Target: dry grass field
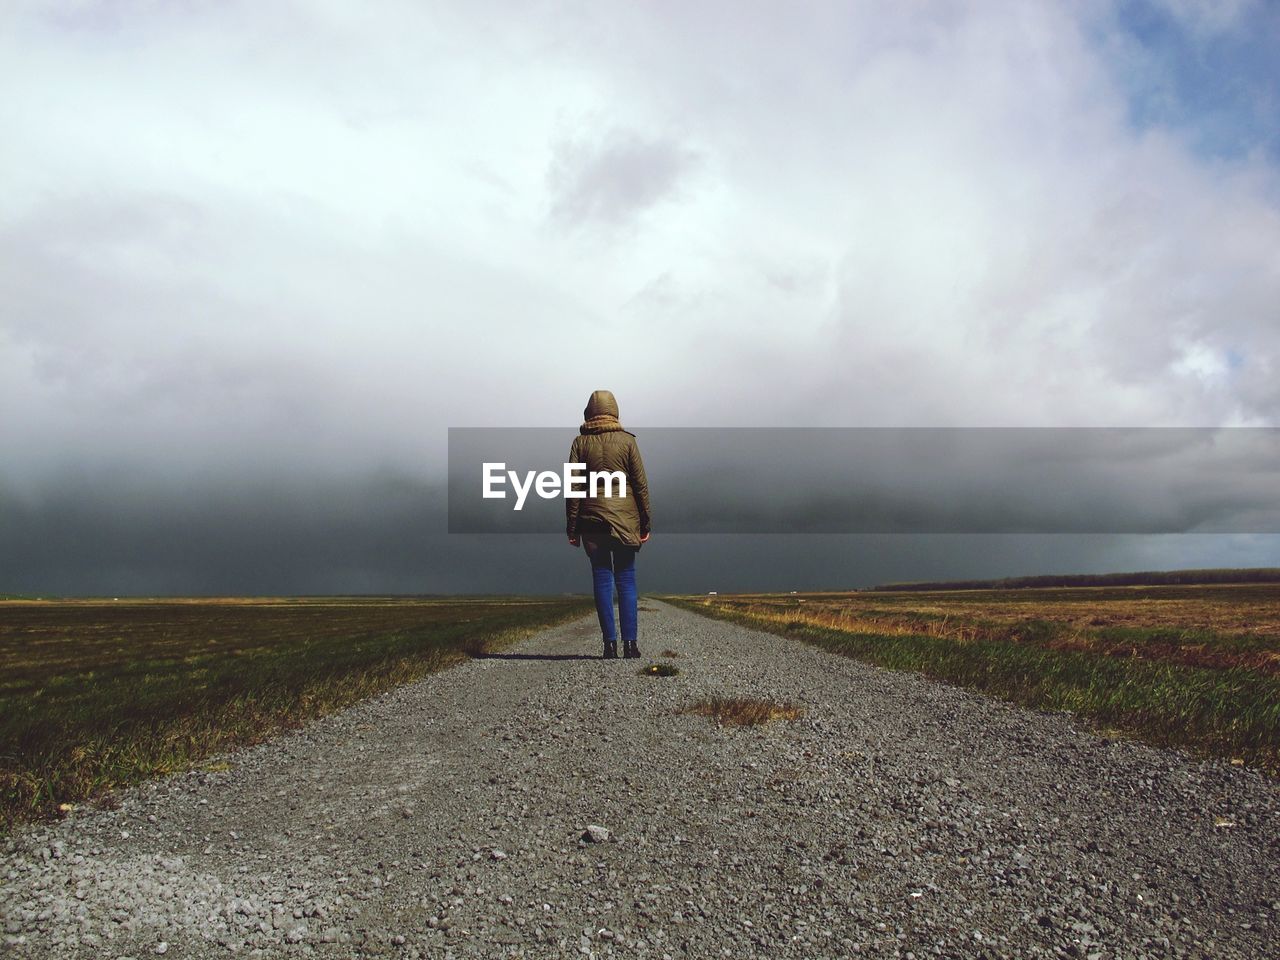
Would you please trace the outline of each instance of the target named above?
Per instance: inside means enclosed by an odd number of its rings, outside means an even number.
[[[294,599],[219,598],[215,599],[0,601],[0,831],[18,819],[55,815],[64,805],[108,797],[112,788],[187,767],[223,750],[249,743],[592,609],[588,600],[576,598],[522,599],[306,598]]]
[[[1178,745],[1280,768],[1280,583],[1199,586],[1117,586],[1032,589],[726,595],[677,599],[684,607],[796,637],[845,654],[896,668],[918,671],[1036,707],[1072,710],[1107,730],[1134,734],[1157,743]]]

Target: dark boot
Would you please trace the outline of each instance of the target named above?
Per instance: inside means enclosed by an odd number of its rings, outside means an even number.
[[[641,654],[638,649],[636,640],[624,640],[624,654],[625,658],[639,658]]]
[[[606,659],[616,659],[618,656],[616,641],[605,641],[603,656]]]

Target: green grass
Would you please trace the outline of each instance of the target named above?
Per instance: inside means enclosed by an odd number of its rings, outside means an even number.
[[[805,641],[828,650],[896,670],[912,671],[1040,709],[1069,710],[1102,728],[1130,734],[1159,745],[1178,746],[1222,757],[1240,758],[1273,771],[1280,770],[1280,675],[1239,667],[1215,669],[1162,660],[1112,656],[1106,651],[1056,649],[1037,642],[980,639],[963,642],[946,636],[854,632],[794,620],[787,622],[770,621],[700,599],[666,598],[687,610]],[[1137,640],[1139,631],[1121,631],[1125,640]],[[1200,630],[1195,639],[1208,643],[1213,639]],[[1227,638],[1229,647],[1240,641]]]
[[[154,776],[188,768],[211,755],[266,738],[275,733],[591,610],[587,599],[316,599],[289,600],[97,601],[0,604],[0,832],[23,820],[56,815],[61,805],[105,798],[116,788]]]

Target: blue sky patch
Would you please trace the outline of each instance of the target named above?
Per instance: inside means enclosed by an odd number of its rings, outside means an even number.
[[[1095,36],[1128,96],[1131,122],[1139,129],[1166,127],[1184,137],[1199,154],[1230,160],[1259,151],[1271,162],[1280,162],[1280,3],[1266,1],[1246,7],[1231,23],[1213,24],[1171,14],[1168,5],[1145,0],[1120,0],[1109,19],[1094,25]]]

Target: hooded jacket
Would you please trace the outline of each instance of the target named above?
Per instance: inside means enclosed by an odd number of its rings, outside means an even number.
[[[626,477],[626,497],[565,498],[568,537],[577,539],[580,529],[606,529],[611,536],[623,543],[638,548],[642,537],[649,533],[651,521],[648,486],[643,463],[634,434],[623,429],[618,419],[618,407],[612,392],[605,390],[594,391],[584,411],[584,422],[571,446],[568,462],[584,464],[588,475],[594,472],[623,472]]]

